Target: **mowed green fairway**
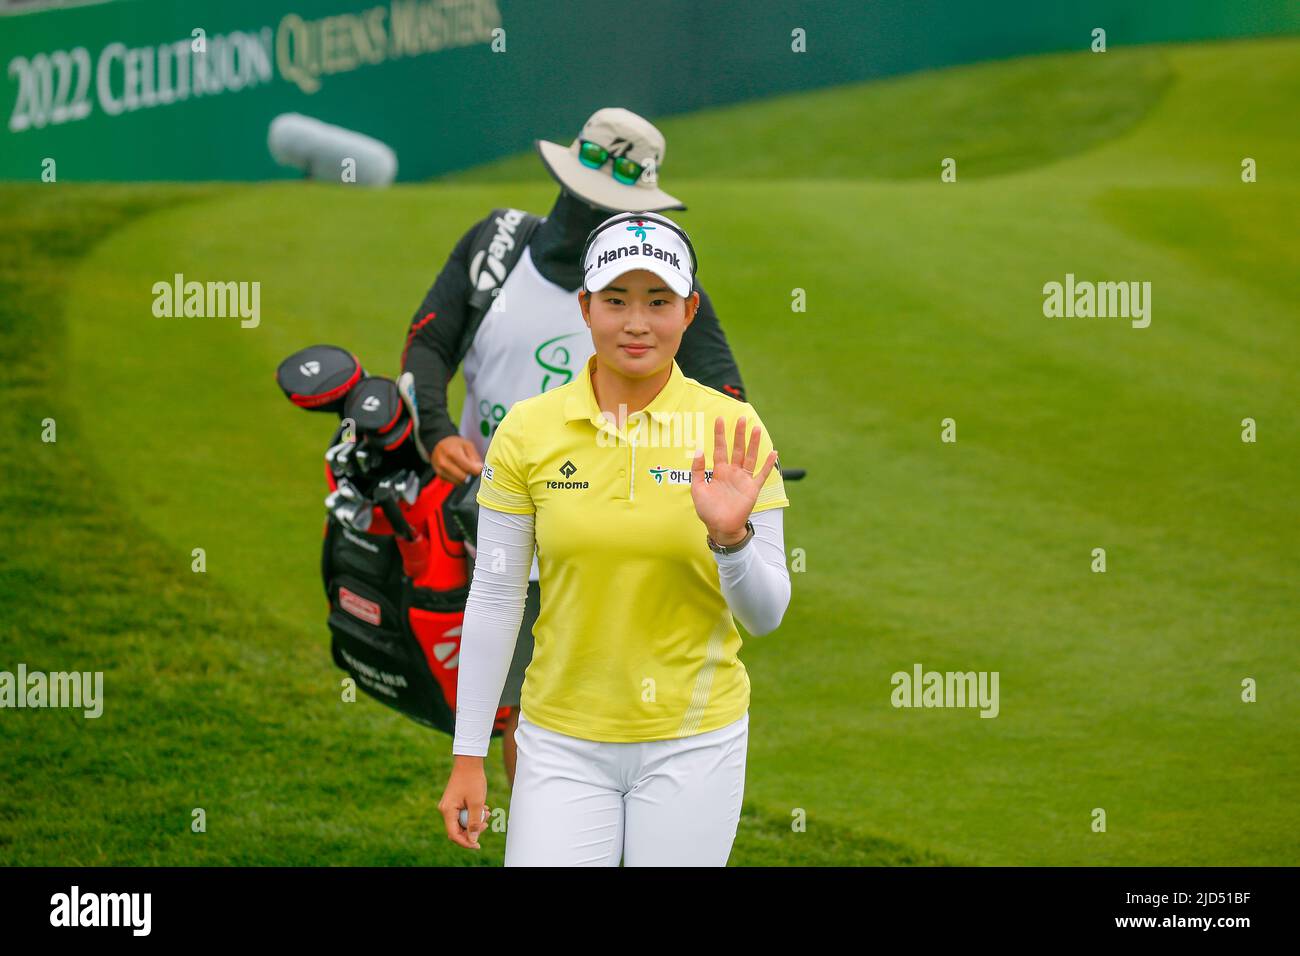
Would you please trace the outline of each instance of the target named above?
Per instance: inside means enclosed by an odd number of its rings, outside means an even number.
[[[783,627],[742,650],[754,686],[745,809],[733,864],[1300,864],[1300,648],[1297,644],[1297,326],[1300,40],[1269,40],[1034,58],[806,94],[663,122],[670,148],[662,182],[691,207],[682,215],[751,394],[788,466],[808,468],[808,480],[790,485],[785,540],[806,556]],[[12,863],[499,863],[505,835],[490,833],[477,857],[447,843],[435,807],[449,768],[449,742],[368,700],[343,705],[329,653],[319,567],[326,418],[293,410],[272,380],[280,358],[316,341],[350,346],[373,373],[395,374],[406,325],[456,238],[493,205],[548,210],[555,187],[534,156],[437,183],[375,192],[296,184],[203,188],[10,187],[1,191],[13,296],[4,312],[6,368],[40,367],[6,385],[9,431],[34,437],[45,414],[59,418],[57,446],[25,436],[3,509],[1,668],[106,670],[105,716],[89,722],[66,712],[6,712],[0,758],[19,769],[0,796],[0,861]],[[261,282],[261,326],[242,330],[235,319],[155,319],[151,286],[178,273],[187,279]],[[915,664],[939,671],[998,671],[1001,711],[894,709],[890,676]],[[1045,318],[1042,286],[1072,273],[1080,280],[1151,282],[1151,327],[1115,318]],[[508,798],[494,744],[489,803]],[[943,157],[957,159],[958,182],[938,181]],[[207,810],[208,833],[190,833],[192,808]],[[207,574],[191,573],[191,549],[206,549]],[[1258,183],[1240,181],[1242,158],[1258,162]],[[1091,573],[1093,548],[1106,548],[1107,573]],[[940,442],[942,419],[956,420],[957,443]],[[1258,702],[1241,702],[1243,679],[1258,681]],[[1240,440],[1245,417],[1257,421],[1258,442]],[[791,312],[793,289],[806,291],[807,312]],[[1107,832],[1092,832],[1093,809],[1106,810]]]

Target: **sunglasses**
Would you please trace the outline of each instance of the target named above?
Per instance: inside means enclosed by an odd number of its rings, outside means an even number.
[[[584,165],[597,170],[608,160],[612,160],[611,172],[614,179],[623,184],[634,185],[642,174],[644,166],[624,156],[612,156],[608,149],[597,143],[585,140],[580,140],[579,159]]]

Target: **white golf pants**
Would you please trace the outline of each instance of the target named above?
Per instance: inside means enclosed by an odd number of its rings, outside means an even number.
[[[516,733],[517,763],[508,819],[505,853],[505,866],[617,866],[622,858],[624,866],[724,866],[732,849],[743,798],[749,714],[722,728],[682,738],[635,743],[591,741],[561,734],[531,723],[521,711]]]

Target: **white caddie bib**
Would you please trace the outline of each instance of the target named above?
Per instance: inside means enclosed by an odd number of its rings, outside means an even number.
[[[474,443],[481,457],[485,455],[496,427],[513,404],[570,382],[595,351],[577,299],[577,291],[564,289],[543,277],[534,265],[529,248],[525,250],[481,322],[461,367],[466,383],[466,396],[459,427],[460,434]],[[538,580],[539,574],[535,556],[529,580]]]

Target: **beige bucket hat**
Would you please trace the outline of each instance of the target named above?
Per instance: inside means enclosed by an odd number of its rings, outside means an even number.
[[[564,188],[590,204],[612,212],[655,211],[687,208],[678,199],[659,189],[657,179],[664,160],[666,145],[664,137],[651,122],[624,108],[611,107],[598,110],[587,119],[578,137],[567,147],[544,140],[536,140],[535,144],[547,169]],[[579,147],[582,139],[598,143],[615,156],[625,156],[647,168],[635,184],[626,184],[614,179],[608,162],[597,170],[585,165],[579,160]]]

